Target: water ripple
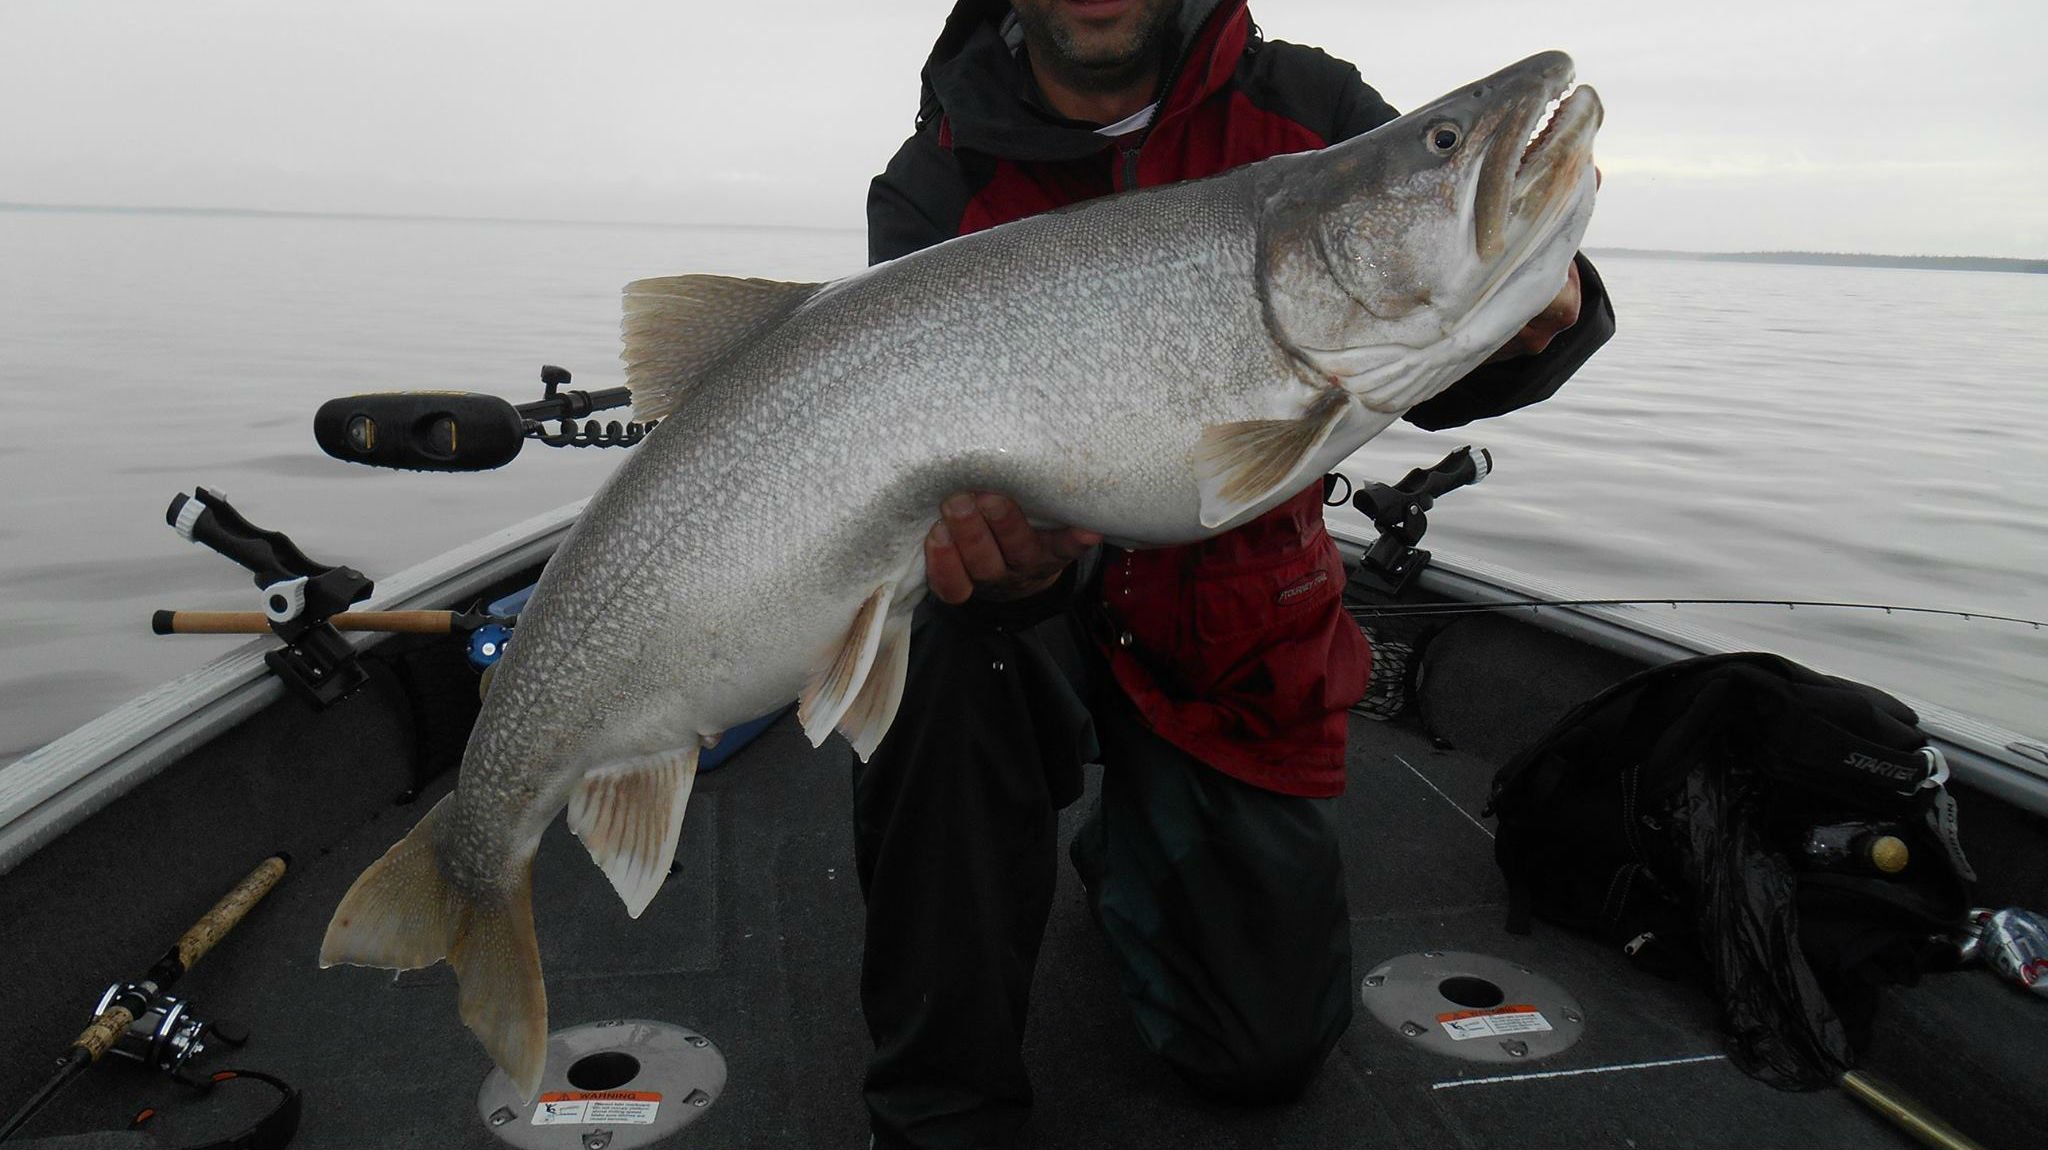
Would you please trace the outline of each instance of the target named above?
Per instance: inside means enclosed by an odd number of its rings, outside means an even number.
[[[857,233],[0,212],[0,391],[17,395],[65,379],[66,413],[13,438],[0,466],[9,500],[0,514],[0,593],[35,612],[33,631],[8,621],[0,641],[0,743],[42,742],[137,690],[219,653],[217,643],[148,638],[147,606],[249,606],[247,572],[172,537],[161,519],[171,493],[194,482],[224,489],[257,523],[286,530],[319,559],[385,573],[587,492],[619,463],[616,454],[528,451],[511,467],[477,476],[376,473],[327,460],[310,444],[310,415],[322,400],[363,391],[438,388],[537,398],[540,363],[568,365],[582,388],[617,384],[619,287],[631,279],[690,270],[821,281],[862,266]],[[1847,598],[2048,617],[2048,277],[1605,259],[1620,333],[1550,402],[1444,434],[1390,429],[1349,470],[1391,478],[1471,441],[1495,450],[1497,474],[1433,510],[1429,544],[1495,561],[1591,595]],[[2048,636],[2016,628],[1783,609],[1690,613],[1715,631],[2040,734]]]

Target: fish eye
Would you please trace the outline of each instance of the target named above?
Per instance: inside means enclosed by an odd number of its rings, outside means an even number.
[[[1462,137],[1458,127],[1454,124],[1446,122],[1437,124],[1430,129],[1428,136],[1428,143],[1432,150],[1441,154],[1447,154],[1457,147]]]

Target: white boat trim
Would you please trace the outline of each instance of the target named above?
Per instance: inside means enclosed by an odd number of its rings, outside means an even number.
[[[0,873],[4,873],[45,844],[200,745],[282,696],[284,688],[263,662],[263,654],[277,645],[272,637],[260,637],[191,672],[163,684],[0,769]],[[462,605],[495,582],[545,560],[559,544],[585,503],[579,500],[494,533],[377,582],[380,590],[363,608],[374,610],[448,608]],[[383,639],[376,633],[351,633],[349,637],[360,649]]]

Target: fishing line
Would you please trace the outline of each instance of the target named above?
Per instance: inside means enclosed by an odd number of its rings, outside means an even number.
[[[1881,611],[1887,614],[1917,614],[1956,617],[1966,620],[2022,624],[2039,631],[2048,623],[2040,620],[1980,612],[1860,602],[1717,598],[1558,599],[1531,598],[1480,604],[1450,602],[1351,607],[1354,616],[1389,617],[1420,615],[1454,615],[1523,608],[1564,607],[1705,606],[1782,606],[1789,610],[1801,607]]]

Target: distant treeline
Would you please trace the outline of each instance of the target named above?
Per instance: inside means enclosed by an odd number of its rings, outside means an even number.
[[[1630,248],[1590,249],[1592,255],[1632,258],[1653,258],[1703,261],[1977,271],[2048,274],[2048,260],[1958,256],[1901,256],[1874,254],[1795,251],[1778,251],[1722,253]]]

